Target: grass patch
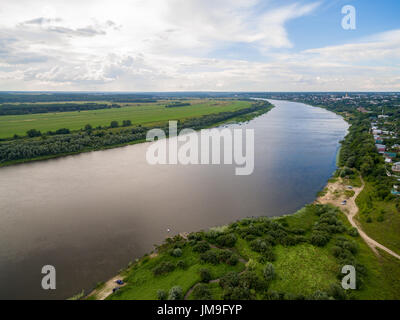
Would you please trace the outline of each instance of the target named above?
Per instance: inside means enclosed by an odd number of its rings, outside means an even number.
[[[360,210],[360,212],[357,217],[364,231],[372,238],[397,253],[400,253],[400,213],[396,206],[395,200],[385,201],[376,199],[373,186],[368,182],[366,180],[364,189],[357,198],[356,202]],[[369,217],[371,222],[367,222]]]

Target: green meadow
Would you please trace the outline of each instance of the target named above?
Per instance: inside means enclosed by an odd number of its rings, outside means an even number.
[[[252,102],[232,100],[215,100],[203,99],[190,101],[191,105],[183,107],[166,108],[164,107],[172,101],[160,101],[156,103],[137,104],[133,103],[122,103],[120,108],[67,112],[33,114],[4,116],[0,116],[0,138],[9,138],[16,134],[21,136],[25,135],[28,130],[33,129],[39,130],[44,133],[48,131],[53,131],[62,128],[67,128],[71,130],[79,130],[89,123],[92,127],[103,126],[109,126],[111,121],[117,121],[121,124],[123,120],[131,120],[132,125],[143,125],[154,124],[171,120],[178,120],[229,111],[234,111],[245,108],[250,107]]]

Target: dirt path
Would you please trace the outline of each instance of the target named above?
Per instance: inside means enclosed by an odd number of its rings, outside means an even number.
[[[107,281],[101,288],[102,289],[96,289],[91,292],[88,296],[89,297],[95,295],[97,301],[98,300],[105,300],[112,292],[113,288],[118,287],[122,287],[126,284],[120,285],[119,285],[115,282],[118,280],[122,280],[122,279],[121,275],[118,275]]]
[[[362,186],[358,188],[353,187],[354,195],[351,197],[347,197],[344,193],[345,190],[348,190],[346,186],[340,177],[336,182],[330,183],[326,186],[327,190],[326,194],[319,197],[316,201],[316,203],[327,204],[331,204],[340,208],[346,215],[351,225],[357,229],[360,235],[375,254],[379,255],[377,248],[378,248],[384,251],[398,259],[400,259],[400,255],[397,254],[371,238],[363,231],[361,227],[355,219],[356,216],[359,210],[357,206],[355,201],[358,196],[362,191],[365,185],[363,180],[360,176],[362,182]],[[347,200],[347,205],[342,205],[342,201]]]

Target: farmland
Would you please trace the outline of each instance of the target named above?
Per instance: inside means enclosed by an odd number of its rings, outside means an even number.
[[[80,130],[88,123],[93,127],[104,126],[109,126],[111,121],[117,121],[121,123],[124,120],[131,120],[132,125],[145,125],[154,124],[171,120],[178,120],[229,111],[235,111],[240,109],[249,107],[251,103],[247,101],[212,100],[206,99],[197,99],[188,102],[192,105],[178,108],[164,108],[172,101],[161,101],[154,103],[121,103],[121,108],[69,112],[47,113],[4,116],[0,116],[0,138],[9,138],[16,134],[21,136],[25,135],[28,130],[35,129],[44,132],[56,130],[62,128],[67,128],[71,130]]]

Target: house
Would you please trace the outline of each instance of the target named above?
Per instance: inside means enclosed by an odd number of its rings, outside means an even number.
[[[397,153],[388,152],[384,152],[384,156],[387,158],[393,159],[397,157]]]
[[[383,154],[386,150],[386,146],[381,144],[376,144],[376,145],[378,152]]]
[[[376,129],[374,131],[373,129],[373,134],[376,135],[378,135],[382,133],[382,130]]]
[[[392,161],[393,160],[389,158],[385,158],[385,163],[391,163]]]
[[[396,150],[400,149],[400,145],[399,144],[395,144],[391,147],[394,149],[398,149]]]
[[[378,139],[374,141],[376,142],[374,143],[379,144],[383,144],[383,140],[380,140]]]
[[[397,162],[393,164],[392,169],[393,172],[400,172],[400,162]]]

